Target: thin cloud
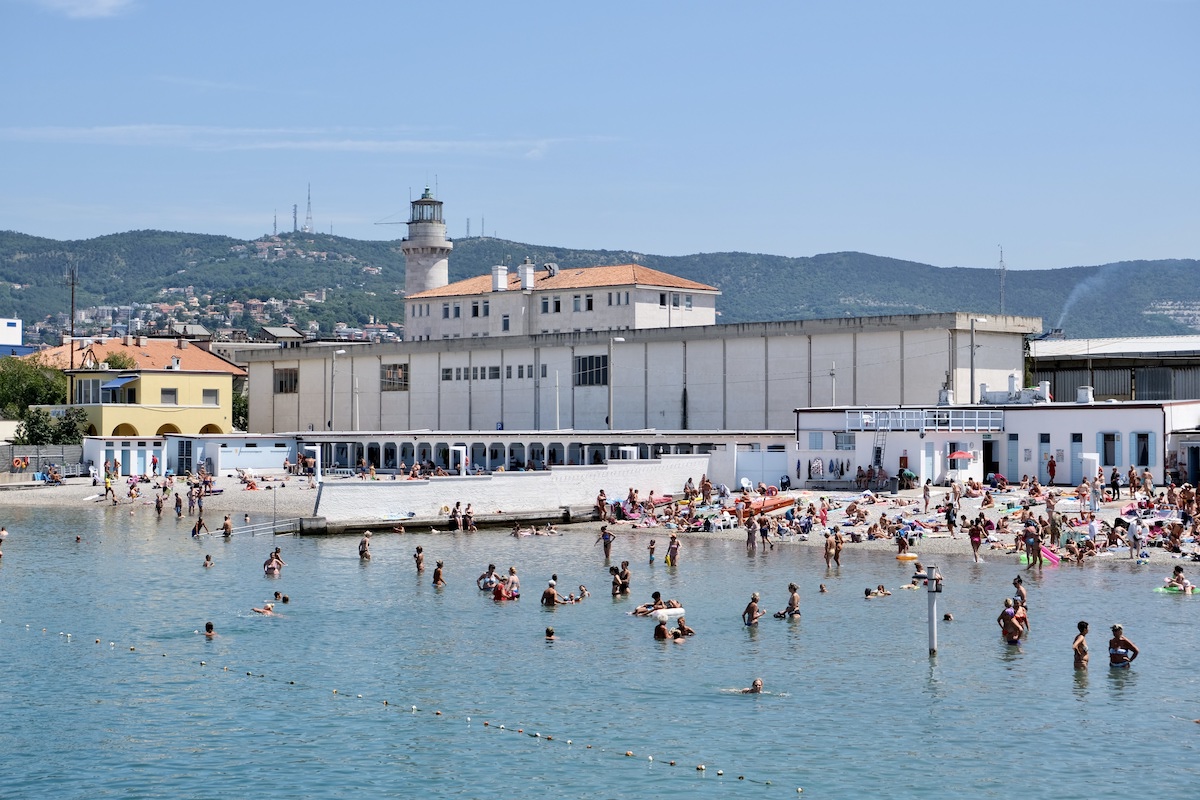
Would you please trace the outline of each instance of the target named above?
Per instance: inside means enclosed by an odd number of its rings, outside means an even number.
[[[567,141],[563,138],[472,140],[405,138],[400,134],[383,135],[373,132],[349,132],[337,130],[311,129],[225,128],[218,126],[142,125],[79,127],[20,127],[0,128],[0,140],[57,144],[144,147],[150,146],[203,151],[290,151],[359,153],[510,154],[525,157],[540,157],[551,145]]]
[[[117,16],[134,7],[134,0],[33,0],[37,5],[51,12],[61,14],[73,19],[87,19],[104,18]]]

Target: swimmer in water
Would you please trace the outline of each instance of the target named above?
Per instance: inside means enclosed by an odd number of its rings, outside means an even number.
[[[1117,668],[1128,668],[1132,662],[1139,654],[1139,650],[1124,634],[1122,625],[1116,624],[1111,627],[1112,635],[1109,644],[1110,667]]]
[[[684,617],[681,616],[677,619],[676,636],[692,636],[696,633],[694,629],[687,625]]]
[[[759,597],[759,593],[753,593],[750,601],[742,613],[742,619],[745,626],[756,626],[758,621],[766,612],[759,609],[758,605]]]
[[[435,571],[434,569],[432,584],[436,587],[444,587],[446,584],[443,577],[443,569],[444,565],[442,560],[437,560],[435,566]]]
[[[1072,648],[1073,652],[1075,669],[1088,669],[1089,653],[1086,638],[1089,628],[1087,621],[1080,621],[1077,625],[1078,632],[1073,642]]]
[[[820,584],[819,589],[819,593],[828,593],[828,590],[825,584]]]
[[[545,630],[545,639],[548,641],[555,640],[556,638],[555,631],[553,627],[547,627]]]
[[[358,553],[361,560],[371,560],[370,543],[370,539],[373,533],[369,530],[364,532],[364,534],[359,543],[358,548]]]
[[[579,594],[578,599],[581,600],[587,597],[591,596],[585,585],[580,584],[579,589]]]
[[[800,600],[797,583],[789,583],[788,590],[790,594],[788,604],[784,610],[777,612],[774,616],[779,619],[798,617],[800,616]]]
[[[745,694],[755,694],[763,692],[763,682],[761,678],[756,678],[749,687],[742,689],[741,692]]]
[[[252,608],[253,612],[263,615],[272,615],[275,613],[273,612],[274,604],[272,603],[267,603],[261,608]]]
[[[424,569],[424,560],[423,547],[417,546],[413,556],[415,562],[416,570],[418,574],[422,573]]]
[[[214,625],[211,621],[207,621],[205,627],[205,634],[206,638],[211,639],[217,636],[215,630]]]
[[[205,568],[210,568],[214,566],[214,563],[210,554],[206,555],[202,566]]]

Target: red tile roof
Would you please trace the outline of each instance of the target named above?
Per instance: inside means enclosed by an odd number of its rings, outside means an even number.
[[[237,376],[246,376],[245,370],[191,343],[185,348],[179,348],[176,339],[161,339],[149,338],[141,345],[135,337],[133,344],[127,346],[121,337],[112,337],[103,341],[95,340],[83,350],[78,349],[77,342],[74,362],[76,369],[84,368],[86,364],[100,362],[113,353],[122,353],[130,356],[136,361],[138,370],[162,370],[171,366],[173,357],[179,357],[180,371],[203,372],[222,372]],[[62,345],[38,353],[43,363],[64,370],[70,368],[70,345]]]
[[[583,268],[560,268],[557,274],[552,276],[543,267],[534,271],[534,290],[548,291],[627,286],[643,286],[706,292],[720,292],[716,287],[689,280],[636,264],[624,264]],[[446,286],[409,295],[407,299],[446,297],[484,294],[492,292],[492,275],[482,275],[451,283]],[[507,281],[508,291],[521,291],[518,267],[509,267]]]

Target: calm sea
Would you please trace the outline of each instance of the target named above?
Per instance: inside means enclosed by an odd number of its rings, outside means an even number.
[[[938,608],[956,619],[940,626],[940,654],[927,657],[925,592],[896,591],[891,598],[863,601],[863,588],[883,582],[894,591],[911,573],[889,555],[847,551],[841,570],[827,574],[818,549],[784,546],[750,557],[737,541],[687,541],[677,569],[658,561],[647,565],[647,536],[621,533],[612,555],[633,563],[633,597],[613,600],[601,551],[590,535],[513,539],[500,533],[374,536],[372,562],[359,562],[355,538],[189,538],[186,525],[147,512],[91,508],[10,512],[0,579],[0,797],[190,797],[797,797],[923,797],[1123,798],[1200,786],[1197,763],[1200,709],[1199,599],[1151,592],[1170,568],[1136,566],[1117,560],[1085,568],[1048,569],[1028,581],[1033,631],[1028,643],[1013,649],[1001,643],[995,618],[1018,567],[1002,556],[979,566],[962,557],[939,562],[947,583]],[[655,589],[683,602],[697,635],[681,646],[652,641],[652,622],[625,615]],[[792,580],[801,585],[803,620],[742,627],[738,616],[754,590],[769,612],[783,608]],[[489,561],[519,569],[525,598],[496,605],[473,582]],[[1143,654],[1131,671],[1108,670],[1105,655],[1108,625],[1119,620]],[[553,572],[564,594],[585,582],[594,595],[582,604],[543,610],[536,600]],[[1076,674],[1069,649],[1078,619],[1091,621],[1092,669]],[[260,563],[276,544],[288,565],[280,579],[263,578]],[[276,619],[253,614],[278,589],[292,598]],[[410,555],[418,544],[427,552],[427,571],[418,578]],[[445,560],[447,588],[429,585],[437,559]],[[768,695],[734,693],[763,677]],[[195,633],[210,619],[220,635],[212,642]],[[561,637],[547,644],[547,624]],[[200,568],[206,552],[217,566]]]

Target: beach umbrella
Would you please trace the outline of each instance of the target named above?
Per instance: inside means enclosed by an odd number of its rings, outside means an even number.
[[[951,453],[948,458],[952,460],[971,459],[972,457],[971,453],[964,451],[959,450]]]

